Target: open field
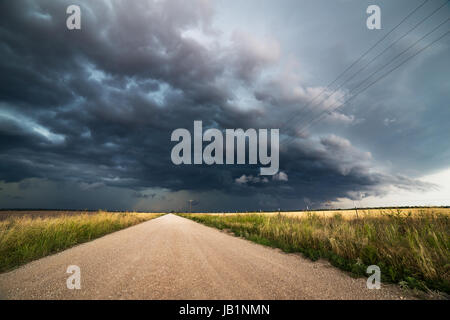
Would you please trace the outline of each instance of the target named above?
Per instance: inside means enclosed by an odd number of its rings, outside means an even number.
[[[45,218],[65,216],[71,216],[83,214],[88,215],[94,215],[99,213],[99,211],[92,211],[70,210],[0,210],[0,221],[10,218],[28,217],[29,218]]]
[[[100,211],[96,212],[77,212],[53,211],[47,212],[43,211],[27,212],[20,211],[14,212],[9,211],[0,213],[0,216],[4,215],[0,222],[0,273],[31,261],[68,248],[81,243],[86,242],[104,235],[157,217],[162,214],[140,213],[113,213]]]
[[[279,248],[287,252],[302,252],[306,257],[316,260],[320,258],[328,259],[333,265],[357,275],[366,275],[367,265],[377,265],[381,268],[382,281],[396,283],[403,287],[437,290],[450,294],[450,217],[448,209],[437,210],[420,208],[421,209],[382,210],[358,212],[358,219],[354,210],[332,212],[328,211],[296,213],[226,214],[182,214],[182,216],[210,226],[231,231],[237,236],[241,236],[258,243]]]
[[[380,216],[418,216],[429,213],[450,215],[450,207],[404,207],[400,208],[366,208],[350,209],[328,210],[291,211],[257,212],[248,212],[226,213],[206,213],[196,212],[196,214],[222,215],[251,214],[277,215],[279,214],[291,217],[304,217],[310,214],[322,217],[331,217],[338,215],[345,219],[349,219]]]
[[[410,290],[403,290],[398,286],[382,282],[380,290],[368,290],[365,278],[353,278],[322,260],[315,262],[295,254],[286,254],[280,250],[256,244],[178,216],[167,214],[162,217],[133,226],[32,262],[6,273],[0,273],[0,299],[116,299],[221,299],[225,300],[238,299],[250,300],[295,299],[362,299],[367,300],[390,299],[400,300],[416,298]],[[69,290],[66,285],[68,265],[78,265],[81,271],[81,289]]]
[[[301,211],[291,212],[280,212],[280,213],[289,217],[302,217],[309,214],[313,214],[322,217],[334,217],[335,215],[339,215],[345,219],[349,219],[369,217],[398,216],[409,217],[415,217],[425,215],[430,213],[435,214],[443,214],[450,215],[450,208],[444,207],[431,207],[427,208],[370,208],[338,210]],[[278,214],[278,212],[271,212],[269,213],[265,213],[271,215]]]
[[[0,221],[5,220],[8,218],[16,218],[20,217],[37,218],[45,218],[67,216],[76,216],[81,214],[86,215],[95,215],[101,212],[107,212],[112,214],[121,213],[128,213],[128,211],[120,212],[116,211],[110,212],[112,211],[100,210],[95,211],[79,210],[0,210]],[[165,214],[163,213],[152,213],[153,214]],[[141,212],[131,212],[138,214]]]
[[[0,298],[51,298],[109,299],[113,298],[150,299],[198,299],[203,298],[246,299],[409,299],[414,297],[410,289],[416,290],[416,297],[433,298],[448,298],[450,278],[450,214],[447,210],[421,209],[384,209],[358,210],[338,211],[230,214],[179,214],[184,217],[228,232],[222,232],[170,214],[160,219],[141,223],[162,215],[157,213],[61,212],[9,212],[8,217],[0,221]],[[73,291],[66,289],[67,265],[79,265],[83,271],[82,290]],[[368,265],[377,265],[381,268],[382,290],[368,290],[366,286],[366,270]],[[351,277],[346,273],[332,267],[324,259],[341,269],[363,277]],[[265,246],[258,245],[229,235],[228,231]],[[290,255],[264,246],[280,248]],[[308,260],[295,253],[302,253]],[[134,227],[116,232],[130,226]]]

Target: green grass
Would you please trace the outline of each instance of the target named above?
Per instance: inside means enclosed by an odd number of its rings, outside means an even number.
[[[137,224],[160,216],[160,214],[134,213],[111,213],[98,211],[98,213],[90,214],[65,215],[54,217],[35,218],[29,217],[10,217],[0,222],[0,272],[4,272],[31,261],[68,248],[81,243],[89,241],[115,231],[132,226]]]
[[[235,235],[244,237],[258,243],[279,248],[287,252],[299,252],[313,260],[324,258],[329,260],[333,265],[356,275],[366,275],[367,266],[376,265],[380,266],[383,282],[399,283],[403,287],[415,288],[423,290],[430,289],[450,293],[450,225],[449,215],[429,212],[412,216],[404,215],[380,215],[372,217],[368,216],[356,219],[345,219],[339,214],[329,217],[323,217],[313,214],[306,214],[302,217],[290,217],[282,215],[247,214],[219,215],[197,214],[181,214],[185,217],[209,226],[232,231]]]

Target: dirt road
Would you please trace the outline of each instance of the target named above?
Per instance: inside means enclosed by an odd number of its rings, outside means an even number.
[[[312,262],[298,255],[282,253],[278,250],[258,245],[174,215],[167,215],[75,247],[54,255],[35,261],[8,273],[0,274],[0,299],[394,299],[409,298],[396,286],[382,286],[381,290],[370,290],[366,288],[366,280],[362,278],[356,279],[324,262]],[[78,265],[81,271],[81,290],[68,290],[66,284],[66,279],[71,275],[66,272],[68,265]]]

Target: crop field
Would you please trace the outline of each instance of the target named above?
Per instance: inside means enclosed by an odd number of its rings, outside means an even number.
[[[17,211],[2,211],[0,215],[0,259],[0,272],[4,272],[31,261],[68,248],[78,244],[92,240],[112,232],[117,231],[160,216],[162,214],[152,213],[139,213],[129,212],[115,213],[99,211],[95,212],[51,211],[35,211],[31,212]]]
[[[195,213],[198,214],[221,215],[227,214],[227,216],[231,215],[248,214],[278,215],[280,214],[284,216],[298,218],[306,217],[311,214],[322,217],[335,217],[333,216],[338,215],[345,219],[350,219],[367,217],[386,216],[411,216],[409,217],[420,216],[427,213],[440,214],[445,214],[450,215],[450,207],[417,207],[409,208],[404,207],[400,208],[362,208],[334,210],[320,210],[298,211],[284,211],[262,212],[240,212],[232,213],[234,212],[226,213]]]
[[[209,226],[229,231],[237,235],[261,244],[279,248],[286,252],[298,252],[313,260],[321,258],[329,260],[332,265],[356,275],[366,275],[366,270],[369,265],[378,265],[381,270],[382,281],[396,283],[402,287],[418,289],[426,291],[434,290],[450,294],[450,210],[446,208],[432,208],[394,209],[377,209],[357,210],[343,210],[335,211],[227,214],[181,214],[182,216]]]
[[[99,213],[99,211],[83,211],[61,210],[0,210],[0,221],[10,218],[26,217],[29,218],[48,218],[52,217],[71,216],[83,214],[86,215],[94,215]]]

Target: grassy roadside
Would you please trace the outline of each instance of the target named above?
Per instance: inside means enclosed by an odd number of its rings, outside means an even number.
[[[4,272],[31,261],[68,248],[81,243],[89,241],[115,231],[126,228],[151,219],[161,216],[161,214],[141,213],[111,213],[99,211],[98,213],[92,214],[64,215],[56,217],[41,217],[35,218],[23,216],[21,217],[8,217],[6,220],[0,221],[0,272]]]
[[[339,214],[329,217],[323,217],[313,214],[306,214],[301,217],[290,217],[283,215],[247,214],[219,215],[197,214],[179,214],[182,216],[209,226],[232,231],[235,235],[244,237],[258,243],[279,248],[287,252],[300,252],[312,260],[323,258],[327,259],[335,266],[354,274],[367,276],[366,271],[368,265],[377,265],[381,268],[382,281],[396,283],[404,287],[415,288],[423,290],[432,289],[450,294],[450,216],[445,214],[425,213],[412,216],[404,215],[380,215],[355,219],[345,219]]]

